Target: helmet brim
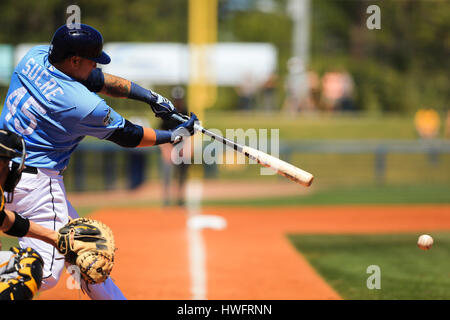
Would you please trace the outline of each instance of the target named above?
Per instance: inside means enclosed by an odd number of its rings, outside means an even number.
[[[89,59],[101,64],[103,64],[105,65],[110,63],[111,61],[111,59],[108,54],[106,54],[103,50],[101,54],[99,57],[95,58],[89,58]]]

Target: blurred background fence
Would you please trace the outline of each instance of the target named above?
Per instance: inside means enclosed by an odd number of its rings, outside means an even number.
[[[320,188],[346,186],[396,184],[415,184],[419,185],[446,184],[450,183],[450,142],[441,140],[428,141],[390,140],[369,141],[365,140],[308,140],[304,141],[280,142],[280,158],[293,164],[308,170],[316,175],[314,184]],[[106,143],[82,143],[75,153],[70,169],[65,175],[67,190],[72,191],[93,191],[125,188],[134,189],[147,182],[161,182],[161,150],[154,148],[135,150],[124,150]],[[231,170],[229,165],[222,166],[217,164],[202,165],[205,179],[241,179],[258,180],[262,183],[284,178],[260,175],[258,165],[235,164]]]
[[[414,119],[406,117],[386,116],[377,119],[371,116],[345,116],[326,119],[322,117],[302,117],[294,118],[277,115],[262,115],[230,112],[221,114],[211,113],[206,120],[223,132],[233,125],[237,128],[253,128],[256,121],[261,129],[272,123],[271,128],[279,128],[279,154],[280,158],[313,173],[315,177],[313,188],[319,189],[375,185],[381,187],[387,185],[450,185],[450,141],[442,138],[424,139],[419,137],[414,126]],[[69,191],[87,191],[129,188],[133,189],[150,182],[158,184],[162,182],[162,163],[160,148],[124,149],[113,144],[92,139],[80,144],[65,175],[66,185]],[[269,183],[283,178],[276,175],[261,175],[259,165],[250,164],[246,160],[246,164],[192,164],[191,173],[200,172],[205,179],[230,180],[250,180],[261,183]],[[203,140],[203,148],[207,147],[209,142]],[[349,127],[348,122],[356,124]],[[321,130],[316,128],[322,125]]]

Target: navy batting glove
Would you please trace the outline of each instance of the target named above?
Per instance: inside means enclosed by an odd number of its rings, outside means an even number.
[[[140,86],[133,82],[132,81],[129,96],[129,98],[142,101],[148,103],[152,109],[155,114],[155,116],[164,119],[170,118],[170,115],[176,112],[175,108],[172,103],[172,102],[157,93],[151,91]]]
[[[171,143],[175,145],[182,141],[185,136],[191,136],[195,133],[194,124],[199,121],[197,117],[194,113],[191,113],[191,116],[189,120],[179,125],[173,129],[169,130],[159,130],[155,129],[156,139],[155,145],[167,143]]]
[[[196,122],[199,122],[199,120],[196,115],[192,112],[190,114],[190,119],[186,122],[183,123],[179,125],[173,129],[174,133],[177,129],[183,128],[189,132],[191,136],[194,134],[194,126]]]
[[[176,112],[175,108],[172,103],[172,102],[167,99],[164,97],[154,92],[151,92],[151,100],[149,103],[156,117],[159,117],[165,119],[171,117],[169,116],[175,112]]]
[[[172,130],[169,130],[172,132],[171,137],[171,141],[174,145],[178,143],[182,140],[184,136],[192,136],[195,132],[194,126],[196,122],[200,122],[195,114],[191,112],[190,114],[190,118],[188,121],[181,124],[176,127]]]

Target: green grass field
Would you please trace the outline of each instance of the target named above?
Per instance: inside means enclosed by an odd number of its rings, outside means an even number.
[[[372,139],[416,139],[417,135],[414,126],[413,116],[397,115],[388,115],[377,117],[366,114],[318,114],[314,115],[300,114],[293,116],[289,114],[278,113],[268,114],[253,112],[246,113],[207,111],[205,114],[205,127],[218,129],[224,132],[226,128],[241,128],[246,129],[250,128],[261,129],[280,129],[280,139],[296,140],[297,139]]]
[[[381,300],[450,299],[450,232],[432,232],[435,242],[431,250],[425,251],[419,249],[415,246],[419,234],[413,233],[368,235],[355,235],[291,234],[286,236],[317,271],[344,299]],[[240,200],[206,201],[204,205],[266,207],[277,206],[370,204],[374,205],[393,204],[450,204],[450,185],[402,185],[346,187],[339,189],[334,188],[322,190],[303,196]],[[367,268],[372,265],[380,266],[381,275],[381,289],[367,289],[367,280],[373,273],[367,273]]]
[[[345,299],[355,300],[359,299],[370,300],[374,299],[391,300],[399,299],[403,300],[416,299],[450,299],[450,232],[432,233],[436,244],[428,251],[421,250],[415,246],[418,234],[414,233],[408,234],[352,235],[320,235],[292,234],[287,237],[302,255],[303,254],[324,279]],[[380,267],[380,289],[368,289],[367,280],[374,272],[367,273],[367,268],[372,265]],[[375,284],[372,278],[368,283]]]

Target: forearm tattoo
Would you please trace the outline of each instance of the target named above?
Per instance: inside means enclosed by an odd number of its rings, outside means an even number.
[[[131,82],[128,80],[112,75],[105,73],[104,74],[104,86],[101,92],[105,94],[113,97],[126,98],[129,96],[131,86]]]

